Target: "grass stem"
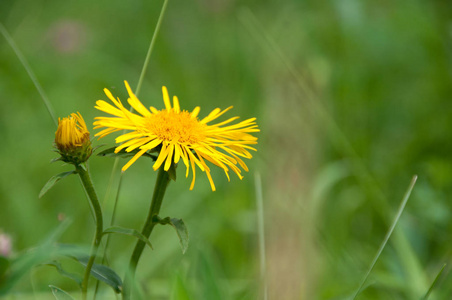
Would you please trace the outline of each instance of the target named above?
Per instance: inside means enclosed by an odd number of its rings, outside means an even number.
[[[266,276],[266,265],[265,242],[265,231],[263,199],[262,186],[262,182],[261,178],[260,173],[256,172],[255,175],[255,188],[256,196],[257,218],[258,233],[259,243],[260,269],[260,274],[263,286],[263,299],[266,300],[268,299],[268,292]]]
[[[27,72],[29,76],[41,97],[46,107],[48,112],[52,119],[55,125],[58,126],[57,119],[52,106],[48,98],[38,80],[36,76],[28,62],[20,50],[7,30],[0,21],[0,31],[11,47],[20,61]]]

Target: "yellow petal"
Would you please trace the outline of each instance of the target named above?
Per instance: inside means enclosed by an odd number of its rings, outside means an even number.
[[[167,88],[164,86],[163,85],[162,90],[164,103],[167,110],[168,111],[172,110],[171,109],[171,105],[169,96]]]
[[[128,161],[126,165],[123,166],[122,171],[123,172],[127,170],[134,162],[146,152],[145,148],[144,150],[140,150],[133,158]]]
[[[170,167],[172,162],[172,158],[174,150],[174,144],[171,143],[168,148],[168,154],[165,162],[164,169],[166,171],[168,171]]]

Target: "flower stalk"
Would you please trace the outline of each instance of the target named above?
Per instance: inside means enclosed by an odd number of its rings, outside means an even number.
[[[168,172],[162,167],[159,169],[152,199],[148,215],[145,222],[141,233],[147,238],[149,238],[151,234],[156,223],[154,220],[154,216],[158,216],[167,187],[170,181],[170,177]],[[136,269],[140,258],[145,246],[145,244],[142,240],[138,240],[132,254],[129,264],[128,272],[126,273],[124,282],[123,299],[131,299],[132,292]]]
[[[76,165],[76,170],[79,175],[80,179],[91,204],[92,210],[96,224],[96,229],[94,238],[92,244],[91,248],[90,255],[85,271],[84,276],[82,283],[82,296],[84,300],[86,299],[90,274],[92,269],[101,240],[103,232],[103,219],[102,214],[101,207],[99,203],[98,198],[91,180],[89,173],[85,167],[81,165]]]
[[[79,176],[87,196],[89,200],[96,226],[95,235],[92,244],[89,258],[86,267],[83,280],[81,285],[82,289],[82,298],[86,300],[90,273],[93,266],[103,233],[103,220],[101,207],[87,168],[87,162],[93,151],[92,145],[90,139],[90,135],[85,122],[80,113],[74,113],[69,116],[58,120],[58,127],[55,133],[55,146],[61,157],[57,159],[74,165],[75,171]]]

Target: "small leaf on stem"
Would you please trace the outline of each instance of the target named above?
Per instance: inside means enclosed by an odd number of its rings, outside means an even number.
[[[165,225],[169,224],[170,225],[175,229],[177,234],[179,238],[180,244],[182,251],[184,255],[188,247],[189,239],[188,231],[182,219],[173,218],[167,217],[163,219],[162,219],[158,216],[154,216],[153,222],[158,223],[158,224]]]
[[[75,171],[70,171],[68,172],[64,172],[54,176],[51,178],[49,180],[41,190],[39,194],[39,199],[61,179],[75,173]]]
[[[61,275],[71,279],[77,283],[78,283],[79,286],[81,286],[82,281],[81,277],[76,274],[68,272],[63,269],[61,265],[58,261],[53,261],[43,264],[44,265],[55,267],[59,274],[61,274]]]
[[[91,275],[110,286],[111,286],[116,293],[121,293],[123,284],[121,279],[117,273],[110,268],[106,266],[94,263],[91,270]],[[88,263],[89,257],[76,257],[77,261],[81,264],[86,267],[87,263]]]
[[[49,285],[53,294],[55,298],[55,299],[60,300],[76,300],[66,292],[63,290],[55,286],[51,285]]]

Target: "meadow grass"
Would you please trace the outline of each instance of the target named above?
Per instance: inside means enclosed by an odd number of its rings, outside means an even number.
[[[56,156],[52,151],[56,118],[80,110],[94,136],[91,124],[98,112],[93,108],[97,99],[105,99],[101,89],[108,88],[121,99],[127,99],[121,82],[128,79],[144,105],[161,107],[160,87],[165,84],[190,111],[199,104],[203,116],[217,107],[235,106],[233,112],[242,119],[256,117],[260,128],[258,150],[248,165],[250,171],[242,181],[232,177],[229,183],[220,170],[211,170],[218,190],[212,193],[207,178],[199,176],[193,191],[188,191],[190,182],[179,169],[177,181],[168,188],[161,215],[182,218],[189,229],[190,243],[186,254],[181,253],[177,237],[168,226],[157,227],[151,238],[154,250],[145,250],[137,272],[137,299],[449,299],[452,294],[450,224],[450,199],[452,172],[450,129],[452,122],[449,28],[451,5],[438,1],[427,2],[402,0],[389,3],[374,1],[177,1],[131,1],[70,2],[21,0],[0,2],[0,27],[3,37],[0,41],[1,151],[3,165],[0,172],[0,230],[12,237],[14,257],[35,248],[41,252],[24,263],[24,276],[18,278],[5,299],[48,299],[53,297],[49,284],[67,291],[76,298],[82,297],[75,283],[60,273],[55,265],[41,265],[54,259],[43,254],[50,239],[90,247],[94,226],[80,183],[72,175],[60,182],[39,200],[38,193],[49,178],[70,168],[48,162]],[[107,222],[140,230],[146,214],[156,176],[151,161],[133,165],[125,174],[118,170],[128,160],[93,156],[90,160],[91,173]],[[102,258],[123,277],[135,240],[129,236],[111,235]],[[116,299],[108,285],[91,280],[90,297],[96,288],[98,299]],[[69,259],[60,259],[64,271],[83,274],[83,267]],[[401,197],[414,173],[419,176],[415,187],[411,186],[398,209]],[[92,143],[114,146],[113,136]],[[59,219],[72,219],[63,232]],[[164,18],[159,18],[163,7],[167,7]]]

